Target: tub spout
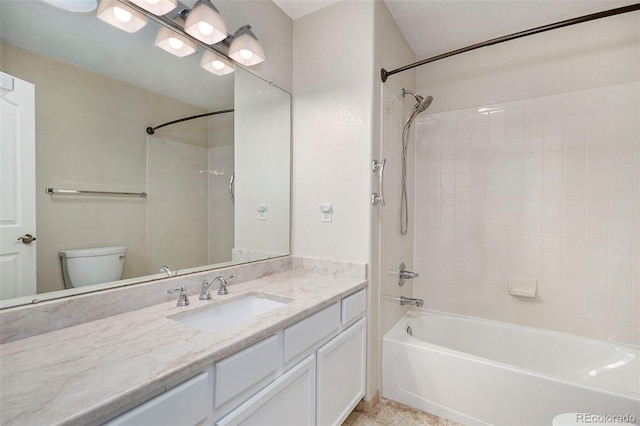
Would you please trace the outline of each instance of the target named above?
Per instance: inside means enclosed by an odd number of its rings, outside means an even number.
[[[401,305],[414,305],[418,307],[422,307],[424,303],[425,302],[421,299],[415,298],[409,298],[402,296],[398,298],[394,298],[394,300],[399,301]]]

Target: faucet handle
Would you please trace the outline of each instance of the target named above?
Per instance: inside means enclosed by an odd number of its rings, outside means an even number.
[[[227,286],[227,280],[236,277],[233,274],[227,277],[219,276],[214,279],[214,283],[217,280],[221,281],[220,282],[220,284],[217,295],[226,295],[229,293],[226,286]]]
[[[202,282],[202,288],[201,293],[199,297],[199,300],[211,300],[212,296],[209,291],[210,288],[213,283],[209,283],[205,277]]]
[[[176,306],[187,306],[191,303],[190,302],[187,296],[186,288],[185,284],[177,288],[167,290],[167,294],[172,294],[177,291],[180,291],[179,298],[177,303]]]
[[[405,267],[406,267],[404,263],[401,263],[398,268],[396,272],[396,275],[398,280],[398,284],[401,288],[405,283],[405,280],[410,279],[414,279],[420,276],[419,275],[418,273],[406,270]]]

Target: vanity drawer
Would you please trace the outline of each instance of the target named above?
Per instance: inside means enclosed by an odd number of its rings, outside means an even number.
[[[197,425],[207,418],[209,413],[209,390],[208,373],[203,373],[191,379],[112,420],[105,425],[108,426],[163,425]]]
[[[340,329],[340,303],[336,303],[284,330],[284,362],[287,363],[310,348],[319,341]]]
[[[215,382],[214,407],[217,408],[239,395],[246,390],[266,379],[270,376],[275,376],[281,364],[279,348],[279,340],[277,334],[251,346],[215,364]]]
[[[343,299],[342,300],[342,319],[341,317],[342,326],[348,324],[365,313],[366,309],[366,288]]]

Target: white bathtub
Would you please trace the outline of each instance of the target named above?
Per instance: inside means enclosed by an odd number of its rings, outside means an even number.
[[[626,422],[640,423],[640,348],[598,341],[569,334],[414,308],[383,338],[383,371],[382,396],[463,424],[520,425],[551,425],[554,417],[563,413],[590,413],[596,415],[627,415]],[[406,332],[409,326],[412,336]]]

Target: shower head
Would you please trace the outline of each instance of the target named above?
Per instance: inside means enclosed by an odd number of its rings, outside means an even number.
[[[420,100],[416,106],[417,112],[418,114],[424,112],[431,104],[433,100],[433,96],[429,95],[425,98],[424,97],[421,101]]]
[[[415,119],[417,115],[425,111],[431,104],[434,98],[431,96],[424,97],[410,90],[402,89],[402,90],[402,95],[404,98],[406,94],[410,94],[414,97],[416,101],[416,105],[415,105],[411,115],[409,118],[405,127],[409,127]]]

